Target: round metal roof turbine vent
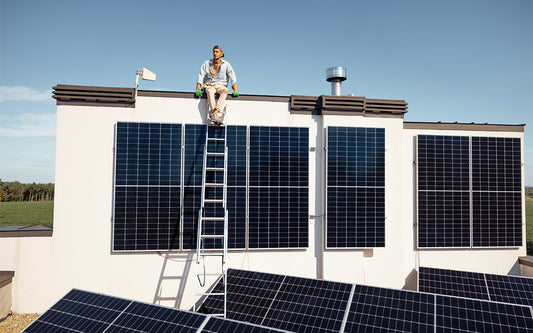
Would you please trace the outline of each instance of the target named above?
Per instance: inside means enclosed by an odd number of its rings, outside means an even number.
[[[337,66],[335,67],[331,67],[327,68],[326,73],[326,80],[331,83],[331,94],[340,96],[341,94],[341,82],[345,80],[346,80],[346,68],[341,66]]]

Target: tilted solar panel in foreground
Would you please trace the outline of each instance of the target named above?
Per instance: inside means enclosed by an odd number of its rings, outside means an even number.
[[[533,313],[530,306],[442,295],[437,294],[351,284],[265,273],[230,269],[228,273],[227,318],[254,323],[264,326],[298,332],[433,332],[437,331],[490,332],[528,332],[533,326]],[[209,296],[200,308],[200,313],[220,313],[224,307],[220,296]],[[218,282],[213,291],[221,291],[222,285]]]
[[[533,306],[533,278],[516,276],[500,275],[461,271],[426,267],[420,267],[418,277],[419,291],[454,296],[460,296],[479,299],[484,299],[506,303],[519,304]]]
[[[172,332],[194,333],[199,332],[226,332],[267,333],[283,332],[275,329],[208,316],[200,314],[111,296],[73,289],[53,306],[23,331],[29,333],[37,332],[41,333],[86,332],[96,333],[101,332],[145,332],[149,333]]]

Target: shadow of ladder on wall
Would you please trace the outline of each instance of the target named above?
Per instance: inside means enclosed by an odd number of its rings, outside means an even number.
[[[226,144],[227,134],[227,126],[220,126],[208,126],[206,130],[206,138],[204,147],[201,196],[201,203],[198,218],[196,257],[195,263],[197,280],[195,286],[194,312],[201,308],[197,304],[198,299],[213,296],[224,299],[224,312],[211,315],[226,317],[227,272],[226,261],[228,242],[228,214],[226,202],[227,196],[227,177],[228,149]],[[210,290],[203,292],[198,292],[199,287],[204,289],[207,276],[216,278],[217,283],[222,278],[223,286],[223,292]],[[206,265],[206,257],[220,257],[221,263],[217,266],[218,272],[211,261]]]

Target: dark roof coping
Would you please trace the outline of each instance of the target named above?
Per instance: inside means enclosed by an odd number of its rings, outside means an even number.
[[[524,128],[526,124],[499,124],[477,123],[441,122],[404,122],[403,127],[405,129],[417,129],[440,130],[454,130],[477,131],[485,131],[508,132],[524,132]]]
[[[10,226],[0,227],[0,238],[15,237],[48,237],[52,236],[53,232],[53,226],[49,225],[31,225],[27,226]]]
[[[261,101],[289,103],[289,112],[296,114],[351,115],[360,115],[374,117],[402,117],[407,111],[407,103],[401,100],[369,99],[365,97],[328,95],[316,96],[303,96],[297,95],[287,96],[265,95],[252,95],[242,94],[235,100],[246,101]],[[58,105],[100,106],[115,107],[135,107],[135,88],[98,87],[90,86],[64,85],[57,84],[53,89],[53,98],[57,100]],[[193,92],[154,91],[144,90],[138,90],[136,95],[146,97],[187,98],[197,98]],[[230,94],[228,100],[234,99]],[[200,98],[206,98],[205,94]]]

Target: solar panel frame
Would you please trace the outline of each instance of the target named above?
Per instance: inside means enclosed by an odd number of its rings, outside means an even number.
[[[176,191],[180,191],[181,185],[181,143],[182,129],[180,124],[148,123],[136,123],[118,122],[115,127],[115,151],[113,172],[114,176],[114,197],[112,209],[113,213],[111,247],[113,252],[134,252],[180,250],[180,210],[179,197],[175,197]],[[166,193],[164,204],[159,202],[161,195]],[[166,233],[161,229],[160,224],[166,225]]]
[[[248,248],[255,250],[275,249],[308,248],[309,242],[309,127],[283,127],[249,126],[248,218]],[[271,228],[279,232],[271,233]],[[264,234],[269,235],[265,240]]]
[[[326,188],[325,203],[326,207],[325,218],[325,241],[324,248],[329,249],[361,249],[379,247],[385,247],[385,128],[357,127],[345,127],[329,126],[326,130],[326,153],[325,160]]]
[[[472,247],[477,248],[495,247],[500,248],[515,248],[523,245],[522,222],[522,180],[521,139],[517,138],[491,137],[481,137],[473,136],[471,140],[472,160],[472,190],[473,194],[472,203],[473,214],[472,219]]]

